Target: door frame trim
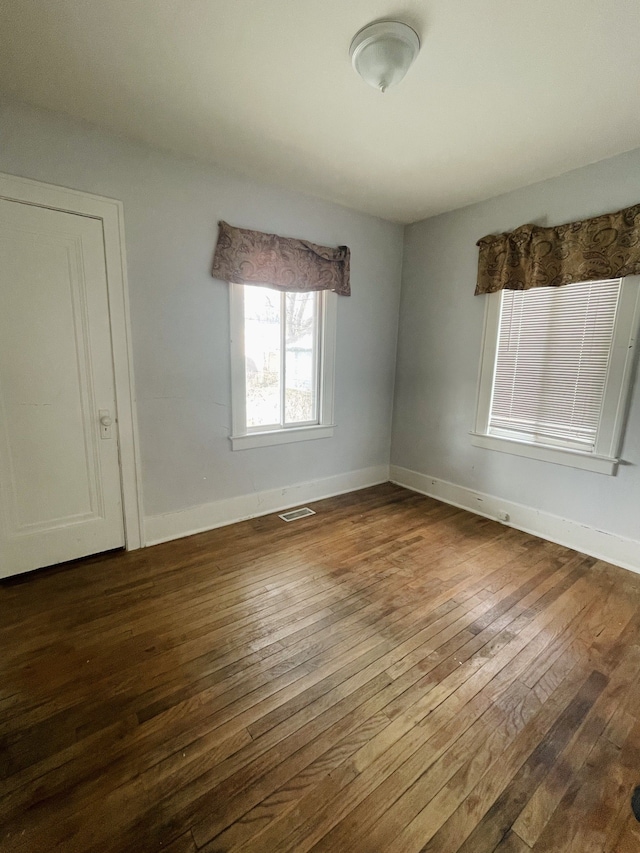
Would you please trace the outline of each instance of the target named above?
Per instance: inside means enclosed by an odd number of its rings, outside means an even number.
[[[7,200],[98,219],[102,222],[105,250],[105,259],[115,386],[123,517],[126,550],[133,550],[144,546],[144,535],[139,445],[131,344],[131,331],[124,228],[123,205],[120,201],[0,172],[0,198]]]

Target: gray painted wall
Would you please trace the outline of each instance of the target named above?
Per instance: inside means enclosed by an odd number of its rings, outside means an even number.
[[[637,371],[622,454],[624,461],[615,478],[470,446],[469,432],[474,426],[477,383],[485,303],[483,297],[473,297],[477,265],[476,240],[487,234],[510,230],[526,222],[552,225],[619,209],[640,201],[640,149],[493,199],[418,223],[406,228],[391,463],[475,490],[546,511],[601,530],[636,539],[640,538],[640,378]]]
[[[153,515],[388,463],[389,454],[403,230],[398,226],[311,198],[251,182],[224,170],[161,153],[60,116],[8,100],[0,101],[0,171],[113,197],[124,201],[135,370],[146,515]],[[468,432],[473,427],[484,301],[473,295],[477,258],[476,239],[488,233],[510,229],[528,221],[553,224],[623,207],[640,200],[640,150],[406,228],[398,349],[392,463],[631,538],[640,537],[640,377],[636,378],[621,467],[615,478],[471,447]],[[353,298],[339,300],[335,438],[233,453],[229,447],[230,413],[228,290],[209,275],[219,218],[248,227],[294,235],[329,244],[347,243],[352,249]]]
[[[0,102],[0,171],[119,199],[124,202],[137,406],[140,435],[145,515],[154,515],[258,491],[267,490],[388,463],[389,456],[403,232],[402,227],[311,198],[251,182],[226,171],[164,154],[57,115],[8,100]],[[228,287],[209,275],[219,218],[241,226],[306,238],[321,244],[348,244],[352,252],[352,298],[339,298],[337,335],[336,428],[334,438],[235,452],[230,450],[230,387]]]

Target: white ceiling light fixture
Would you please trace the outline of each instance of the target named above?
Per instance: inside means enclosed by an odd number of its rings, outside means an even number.
[[[418,54],[420,47],[419,35],[409,26],[397,21],[382,21],[368,25],[359,31],[352,40],[350,51],[353,67],[368,84],[382,92],[402,81]]]

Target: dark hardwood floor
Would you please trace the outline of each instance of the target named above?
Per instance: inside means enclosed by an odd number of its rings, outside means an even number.
[[[316,503],[317,514],[287,525],[274,515],[136,552],[107,555],[5,582],[0,588],[0,849],[3,853],[197,851],[368,853],[551,853],[639,853],[640,829],[630,810],[631,792],[640,782],[640,576],[388,484]]]

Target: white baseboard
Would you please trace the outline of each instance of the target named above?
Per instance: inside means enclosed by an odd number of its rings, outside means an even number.
[[[392,482],[433,498],[486,517],[498,520],[498,512],[505,512],[509,514],[507,525],[532,534],[640,574],[640,541],[599,530],[531,507],[512,502],[391,464],[390,477]]]
[[[147,517],[145,521],[146,546],[150,546],[251,518],[269,514],[388,481],[389,477],[389,466],[383,465],[337,475],[312,482],[301,483],[274,490],[259,492],[188,508],[180,511]]]

